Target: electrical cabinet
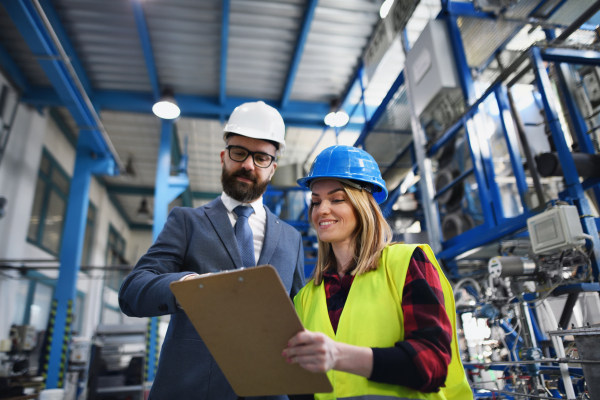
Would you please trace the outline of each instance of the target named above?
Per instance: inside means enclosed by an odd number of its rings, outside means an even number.
[[[407,56],[405,67],[409,72],[409,84],[411,88],[412,101],[416,113],[419,117],[434,100],[441,100],[449,94],[461,89],[446,24],[444,20],[431,20],[427,25],[410,51]]]

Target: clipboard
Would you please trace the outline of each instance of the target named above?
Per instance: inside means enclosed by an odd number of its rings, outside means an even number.
[[[170,288],[205,343],[237,395],[241,397],[320,393],[334,391],[325,373],[313,373],[305,370],[297,364],[288,364],[281,354],[290,338],[304,329],[292,302],[275,269],[270,264],[251,268],[221,272],[170,284]]]

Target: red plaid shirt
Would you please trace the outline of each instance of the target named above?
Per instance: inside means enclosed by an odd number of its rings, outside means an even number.
[[[423,251],[417,248],[414,252],[409,263],[401,304],[404,316],[404,340],[398,342],[392,348],[373,348],[373,371],[370,380],[378,382],[406,386],[422,392],[437,392],[444,385],[451,357],[452,328],[444,306],[444,297],[437,269],[430,262]],[[335,333],[354,277],[348,273],[340,280],[338,273],[324,273],[324,284],[330,320]]]

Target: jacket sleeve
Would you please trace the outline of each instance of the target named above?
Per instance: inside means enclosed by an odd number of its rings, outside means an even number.
[[[178,280],[190,273],[184,270],[183,266],[188,246],[188,232],[184,209],[176,207],[171,212],[163,229],[155,242],[144,256],[139,260],[131,274],[124,280],[119,293],[119,305],[124,314],[134,317],[151,317],[175,313],[177,307],[175,298],[169,287],[170,283]]]
[[[290,296],[292,300],[293,300],[297,293],[305,286],[304,267],[304,249],[303,244],[302,237],[299,233],[299,247],[297,259],[292,285],[290,292]]]

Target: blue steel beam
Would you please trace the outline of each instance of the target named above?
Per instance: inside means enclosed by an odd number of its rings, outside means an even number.
[[[4,47],[0,45],[0,65],[9,78],[21,91],[21,92],[26,93],[30,91],[30,87],[29,82],[16,63]]]
[[[498,186],[495,182],[495,175],[489,142],[484,132],[482,117],[478,112],[483,112],[481,105],[472,108],[473,112],[472,117],[464,117],[463,122],[466,133],[469,138],[472,158],[475,168],[475,174],[478,184],[479,195],[485,219],[485,225],[491,228],[504,218],[503,210]],[[469,108],[478,102],[470,69],[468,65],[463,43],[456,16],[445,14],[444,18],[446,22],[453,53],[466,107]],[[488,208],[491,202],[493,214],[491,216]]]
[[[223,0],[222,5],[222,14],[221,37],[221,49],[220,72],[219,97],[219,104],[223,106],[226,102],[226,93],[227,71],[228,49],[229,26],[230,10],[230,0]]]
[[[149,33],[143,8],[141,0],[133,0],[132,3],[133,10],[141,46],[143,51],[149,79],[151,84],[154,96],[154,100],[157,101],[160,97],[160,89],[158,75],[154,57]]]
[[[218,97],[212,97],[176,94],[175,98],[181,110],[181,117],[202,117],[215,118],[221,115],[229,116],[236,107],[245,102],[262,100],[260,99],[235,97],[226,99],[225,105],[220,105]],[[100,109],[117,111],[145,113],[150,114],[155,101],[152,93],[109,91],[96,91],[94,99],[94,103],[98,105]],[[286,109],[280,111],[286,123],[291,123],[323,124],[324,118],[330,110],[330,105],[325,102],[314,102],[290,101]],[[27,95],[23,97],[22,101],[33,106],[65,106],[65,101],[50,88],[34,87]],[[271,101],[264,102],[278,109],[278,102]]]
[[[572,64],[593,65],[600,65],[600,52],[589,50],[581,50],[562,48],[549,48],[544,50],[541,54],[542,59],[545,61],[560,62]]]
[[[69,57],[72,64],[82,85],[89,97],[93,95],[93,89],[83,66],[83,65],[78,57],[74,47],[71,42],[66,30],[63,25],[57,13],[50,0],[40,0],[40,3],[57,36],[63,47]]]
[[[71,181],[68,203],[63,231],[63,237],[69,239],[62,241],[60,253],[61,266],[53,301],[48,331],[51,336],[49,360],[44,367],[47,388],[64,387],[67,365],[67,345],[70,339],[75,300],[77,291],[76,286],[82,253],[89,201],[89,190],[92,174],[114,174],[115,160],[111,157],[94,156],[89,150],[91,135],[82,130],[79,134],[74,172]]]
[[[544,65],[541,49],[534,47],[529,50],[532,58],[532,65],[535,75],[535,82],[542,99],[546,116],[563,171],[568,193],[570,198],[577,207],[580,217],[584,233],[591,236],[591,246],[592,273],[596,282],[598,282],[599,276],[600,252],[600,240],[595,220],[592,216],[593,212],[579,180],[579,175],[576,169],[569,146],[566,141],[558,116],[554,99],[554,94],[547,71]]]
[[[515,126],[509,104],[507,89],[504,85],[496,90],[495,94],[499,110],[500,123],[507,146],[507,150],[509,154],[513,171],[520,196],[522,205],[524,210],[528,210],[528,205],[526,199],[526,195],[529,189],[526,181],[526,177],[517,138],[517,134],[515,130]]]
[[[186,174],[180,174],[177,176],[170,176],[171,172],[171,164],[173,125],[173,121],[162,119],[162,124],[156,175],[156,180],[154,196],[153,242],[155,242],[166,222],[168,214],[168,207],[171,202],[187,189],[189,185],[189,181]],[[146,380],[152,382],[155,376],[158,355],[156,350],[158,326],[158,318],[154,317],[150,319],[149,352],[146,362],[147,367]]]
[[[88,129],[85,134],[90,136],[92,140],[86,141],[91,150],[100,155],[112,153],[111,144],[107,142],[98,125],[92,110],[87,105],[87,100],[80,91],[75,81],[64,62],[60,60],[61,55],[43,21],[32,3],[26,0],[1,0],[7,12],[19,30],[33,53],[38,56],[38,60],[55,89],[54,95],[60,99],[61,104],[68,108],[78,126]]]
[[[288,104],[298,68],[300,64],[304,49],[318,2],[318,0],[308,0],[303,21],[298,37],[298,39],[287,77],[281,100],[281,109],[285,109]]]

